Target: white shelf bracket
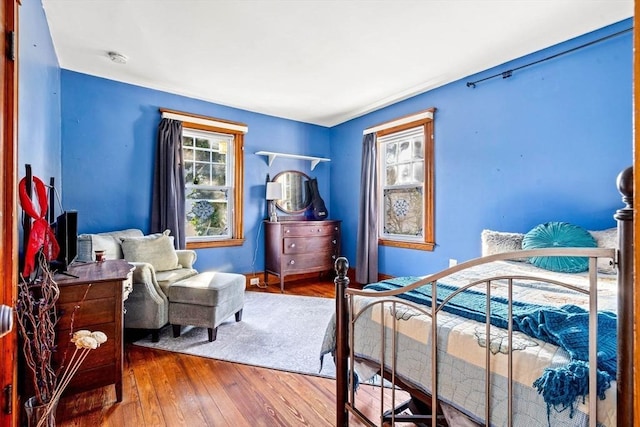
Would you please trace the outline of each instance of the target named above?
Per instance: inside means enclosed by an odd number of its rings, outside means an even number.
[[[267,156],[268,160],[268,165],[271,166],[273,162],[277,157],[297,159],[306,160],[310,160],[310,167],[313,172],[314,168],[321,162],[327,162],[331,160],[327,158],[300,155],[283,153],[263,151],[259,151],[254,154],[259,155]]]
[[[268,154],[268,165],[271,166],[274,160],[277,156],[276,154],[272,153],[270,154]]]

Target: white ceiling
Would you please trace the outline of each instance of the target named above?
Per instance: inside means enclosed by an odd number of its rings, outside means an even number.
[[[242,109],[319,125],[332,126],[379,108],[632,16],[634,0],[378,0],[257,0],[253,1],[191,0],[42,0],[61,68],[205,100]],[[107,51],[116,51],[129,57],[125,65],[112,62],[107,55]]]

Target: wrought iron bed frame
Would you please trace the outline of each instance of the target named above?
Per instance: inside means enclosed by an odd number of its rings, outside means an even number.
[[[335,352],[336,374],[337,426],[348,426],[350,413],[369,426],[377,425],[359,410],[355,403],[353,383],[354,362],[352,326],[364,309],[354,312],[353,298],[359,296],[380,297],[374,304],[384,303],[391,304],[393,310],[398,300],[391,297],[397,294],[428,284],[433,284],[441,278],[470,267],[494,261],[535,256],[580,256],[589,258],[589,291],[575,290],[595,296],[597,283],[597,258],[612,258],[617,268],[618,300],[616,406],[618,427],[632,425],[634,397],[633,381],[633,172],[631,166],[620,173],[616,183],[625,206],[615,212],[618,230],[618,249],[586,248],[561,248],[521,251],[487,256],[466,262],[429,276],[398,291],[368,291],[349,288],[348,261],[343,256],[336,260],[336,348]],[[395,376],[395,361],[392,357],[391,366],[380,360],[382,376],[390,382],[392,399],[396,388],[405,389],[412,397],[412,405],[416,402],[431,413],[403,415],[397,414],[408,407],[408,401],[388,412],[381,403],[379,423],[385,425],[408,421],[424,425],[428,422],[435,427],[442,418],[438,411],[437,378],[437,362],[432,364],[432,380],[430,390],[436,390],[430,396],[415,386]],[[589,360],[596,360],[597,318],[597,297],[589,297]],[[440,304],[418,307],[406,301],[401,302],[431,317],[431,343],[437,342],[437,316],[442,307],[451,298],[447,298]],[[486,345],[485,404],[485,420],[490,418],[489,409],[490,365],[490,346]],[[489,283],[495,280],[508,280],[509,296],[513,279],[540,279],[529,276],[517,277],[489,277],[469,284],[464,289],[483,283],[487,284],[487,301],[490,297]],[[512,425],[512,357],[509,351],[508,362],[508,425]],[[596,396],[596,364],[590,364],[589,383],[589,395]],[[591,427],[596,427],[597,399],[589,399],[589,422]],[[431,360],[437,360],[437,344],[431,346]],[[568,284],[542,278],[545,282],[571,288]],[[510,308],[508,336],[510,348],[512,332]],[[433,286],[433,301],[437,300],[437,287]],[[397,322],[393,321],[391,328],[395,337]],[[486,332],[488,337],[490,324],[486,321]],[[392,347],[397,344],[392,337]]]

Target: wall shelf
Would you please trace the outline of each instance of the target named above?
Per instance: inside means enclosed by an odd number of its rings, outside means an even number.
[[[269,165],[270,167],[273,161],[278,157],[296,159],[305,160],[309,160],[311,163],[311,171],[321,162],[329,162],[331,159],[325,158],[312,156],[308,156],[292,154],[274,152],[264,151],[259,151],[254,154],[259,155],[267,156]]]

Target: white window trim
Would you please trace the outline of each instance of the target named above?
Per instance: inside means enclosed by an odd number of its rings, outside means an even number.
[[[191,115],[184,115],[177,112],[169,111],[162,111],[162,118],[177,120],[182,122],[186,122],[224,129],[243,133],[244,134],[248,133],[248,126],[205,118]]]
[[[421,112],[403,117],[392,121],[381,124],[368,128],[363,131],[363,136],[371,133],[375,133],[380,131],[416,121],[424,119],[433,119],[433,111],[431,110]]]
[[[384,189],[400,189],[421,187],[423,194],[421,201],[421,208],[423,217],[421,221],[424,225],[424,217],[426,214],[426,210],[424,194],[426,185],[424,181],[390,186],[386,184],[385,174],[386,168],[386,157],[382,154],[385,152],[386,144],[395,143],[408,137],[420,135],[426,137],[424,124],[413,128],[403,130],[380,137],[377,142],[380,148],[380,152],[378,170],[380,174],[380,186],[379,191],[380,203],[378,216],[378,224],[383,225],[385,212],[384,205]],[[422,229],[422,235],[414,236],[385,233],[384,229],[381,227],[379,231],[379,238],[386,240],[390,240],[414,243],[420,243],[424,242],[426,230]],[[423,150],[425,146],[425,141],[423,141]],[[409,122],[399,123],[404,124]]]

